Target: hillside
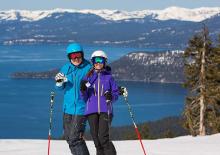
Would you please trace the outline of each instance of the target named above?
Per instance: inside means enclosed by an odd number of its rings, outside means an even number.
[[[169,83],[180,83],[184,81],[183,69],[183,65],[184,65],[182,56],[183,52],[184,51],[166,51],[168,52],[153,53],[149,53],[141,52],[131,53],[123,57],[116,61],[111,64],[113,75],[116,79],[120,80],[131,81],[139,81]]]

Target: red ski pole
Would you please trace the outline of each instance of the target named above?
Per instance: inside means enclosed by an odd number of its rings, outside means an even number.
[[[128,93],[125,87],[121,87],[123,94],[122,94],[124,97],[125,101],[128,106],[128,110],[130,114],[130,116],[132,120],[136,133],[141,145],[142,149],[144,153],[144,155],[147,155],[143,144],[142,141],[141,135],[136,124],[134,120],[134,116],[132,112],[131,107],[127,99]]]
[[[50,155],[50,146],[51,134],[52,124],[52,120],[53,106],[55,93],[53,92],[51,92],[50,99],[51,99],[50,102],[50,113],[49,126],[48,141],[48,155]]]

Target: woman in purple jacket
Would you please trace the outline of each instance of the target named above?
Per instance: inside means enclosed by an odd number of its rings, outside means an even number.
[[[112,120],[113,114],[113,110],[112,103],[118,99],[118,88],[115,81],[110,72],[111,71],[106,68],[107,56],[103,51],[94,51],[91,57],[91,60],[93,64],[93,68],[87,75],[81,83],[81,92],[83,97],[87,104],[85,112],[86,117],[87,116],[90,128],[90,132],[92,136],[96,149],[96,155],[116,155],[116,151],[114,145],[110,140],[109,133],[110,124]]]

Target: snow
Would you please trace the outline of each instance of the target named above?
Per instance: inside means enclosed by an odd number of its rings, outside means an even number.
[[[211,17],[219,13],[220,13],[220,8],[218,7],[208,8],[210,7],[205,7],[193,9],[189,9],[177,7],[171,7],[167,8],[158,12],[158,17],[157,15],[156,19],[163,20],[176,19],[174,20],[190,21],[199,22]]]
[[[181,55],[185,52],[181,50],[171,50],[173,51],[168,51],[160,53],[156,55],[155,54],[157,53],[146,53],[144,52],[130,53],[125,56],[127,57],[132,61],[138,62],[140,64],[145,66],[152,65],[171,65],[180,66],[184,65],[182,63]],[[175,59],[179,59],[181,61],[175,61]]]
[[[216,135],[198,137],[186,136],[168,139],[148,140],[142,140],[146,150],[147,155],[220,155],[220,149],[219,145],[220,143],[220,134],[214,134]],[[47,140],[38,140],[16,139],[0,139],[0,155],[40,155],[47,154]],[[138,140],[129,140],[127,141],[113,141],[117,151],[117,154],[122,155],[143,155],[142,149]],[[71,155],[68,146],[66,142],[62,140],[51,140],[51,150],[50,155]],[[95,154],[95,149],[94,145],[92,141],[86,141],[88,147],[91,155]]]
[[[163,10],[149,10],[135,11],[127,12],[129,11],[110,10],[106,9],[98,10],[93,10],[89,9],[85,10],[63,9],[45,10],[38,10],[34,11],[24,10],[16,10],[0,11],[0,20],[16,20],[20,18],[21,21],[36,21],[44,18],[49,17],[54,13],[67,13],[65,12],[72,13],[94,14],[95,14],[107,20],[119,21],[120,20],[130,21],[130,19],[135,19],[136,22],[141,22],[143,18],[147,16],[151,16],[155,19],[162,20],[167,20],[172,19],[186,21],[190,21],[199,22],[211,17],[220,13],[220,7],[204,7],[193,9],[189,9],[177,7],[173,6],[174,7],[170,7]],[[58,18],[61,16],[57,16],[54,18]]]

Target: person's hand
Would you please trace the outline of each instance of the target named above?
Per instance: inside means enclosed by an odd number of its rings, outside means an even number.
[[[126,87],[120,86],[118,87],[119,95],[123,95],[125,97],[129,96],[128,95],[128,93]]]
[[[124,91],[124,87],[120,86],[118,87],[119,93],[119,95],[123,95]]]
[[[106,91],[104,94],[104,95],[106,99],[106,101],[107,103],[112,101],[113,97],[111,92],[110,91]]]
[[[55,77],[55,81],[58,83],[63,83],[68,81],[68,80],[64,74],[62,73],[57,73]]]
[[[87,85],[85,85],[89,82],[85,80],[82,80],[80,84],[80,89],[82,92],[86,91],[87,87]]]
[[[105,68],[106,71],[111,72],[111,67],[107,65]]]
[[[62,73],[57,73],[55,77],[56,85],[56,86],[60,87],[64,84],[63,83],[68,81],[68,80],[64,74]]]

